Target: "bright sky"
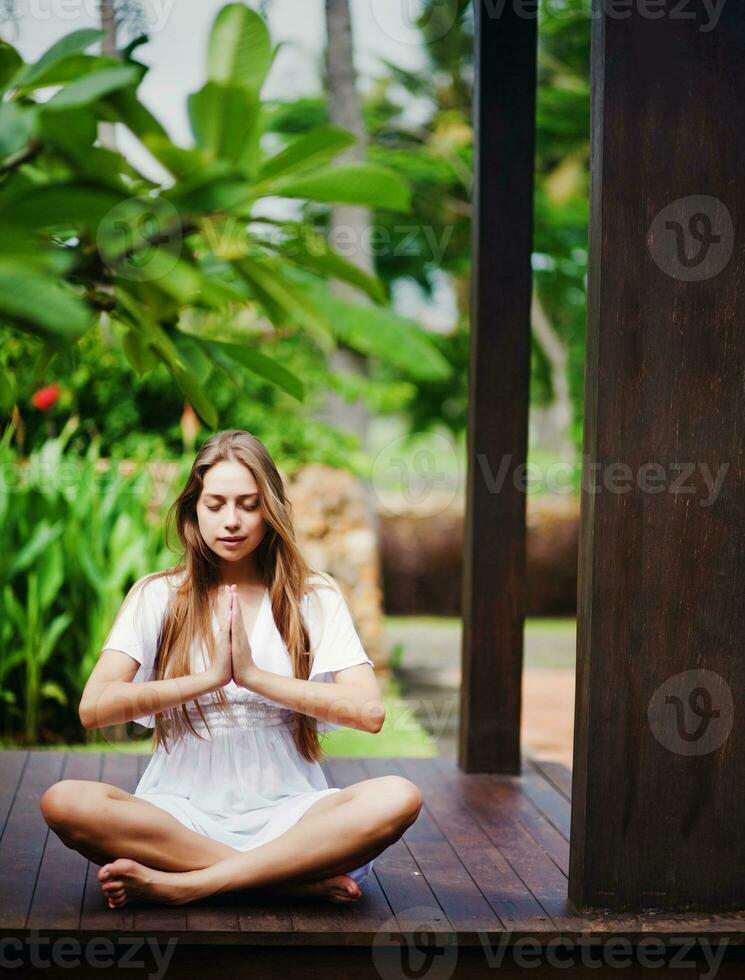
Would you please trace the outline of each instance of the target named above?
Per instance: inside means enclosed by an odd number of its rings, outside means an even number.
[[[186,95],[200,88],[205,78],[206,45],[211,23],[226,0],[139,0],[150,38],[149,43],[138,48],[136,58],[151,67],[139,90],[142,99],[178,143],[188,145],[192,142],[186,114]],[[255,0],[247,4],[267,15],[273,42],[283,43],[262,94],[269,98],[291,98],[321,92],[325,38],[324,0]],[[413,26],[422,6],[421,0],[350,0],[357,69],[363,89],[377,74],[383,74],[382,57],[403,68],[416,69],[424,63],[420,32]],[[15,0],[16,23],[3,25],[2,35],[18,48],[25,61],[33,61],[63,35],[82,28],[98,27],[98,0]],[[424,303],[417,288],[401,284],[395,302],[400,311],[427,323],[433,329],[450,329],[455,313],[450,291],[443,281],[434,304]],[[155,179],[163,179],[163,171],[128,133],[117,133],[120,149],[143,172]],[[422,108],[412,101],[406,114],[415,120]]]
[[[139,48],[136,57],[151,67],[139,93],[179,142],[188,142],[189,134],[185,108],[186,95],[202,86],[204,80],[206,45],[210,26],[225,0],[138,0],[149,29],[150,43]],[[266,11],[273,40],[283,44],[263,92],[267,97],[291,98],[319,92],[325,36],[324,0],[271,0],[264,4],[255,1],[247,5]],[[412,25],[421,8],[421,0],[393,3],[389,0],[350,0],[357,65],[362,85],[379,70],[381,56],[407,69],[422,65],[421,36]],[[15,26],[6,25],[5,35],[18,48],[25,60],[33,60],[64,34],[86,27],[98,27],[98,0],[15,0],[17,18]]]

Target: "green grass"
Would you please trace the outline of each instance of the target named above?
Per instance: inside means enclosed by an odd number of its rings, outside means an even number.
[[[416,615],[414,616],[384,616],[385,625],[395,626],[397,625],[412,626],[422,625],[454,630],[461,627],[461,618],[452,616]],[[542,632],[572,632],[576,626],[576,619],[572,616],[564,617],[527,617],[525,623],[525,631]]]
[[[574,632],[576,628],[576,617],[562,617],[558,618],[544,617],[530,617],[526,619],[525,628],[526,633],[557,633],[570,634]]]

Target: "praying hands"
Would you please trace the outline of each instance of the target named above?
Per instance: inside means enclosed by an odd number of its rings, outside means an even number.
[[[253,659],[251,647],[248,639],[237,593],[237,587],[233,584],[230,588],[231,594],[231,615],[230,638],[232,662],[232,679],[236,685],[250,689],[252,680],[256,674],[257,668]]]
[[[218,686],[222,687],[232,680],[238,686],[249,688],[258,669],[253,659],[251,648],[246,631],[237,592],[237,585],[221,587],[218,594],[217,607],[218,629],[215,658],[212,668]]]

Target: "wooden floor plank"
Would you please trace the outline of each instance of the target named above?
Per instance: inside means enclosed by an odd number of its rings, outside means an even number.
[[[572,795],[572,771],[566,766],[560,763],[550,760],[543,760],[529,759],[528,763],[533,766],[545,776],[570,803]]]
[[[42,929],[54,926],[74,930],[79,928],[82,903],[89,862],[80,853],[65,845],[54,831],[50,831],[47,838],[26,927]],[[68,751],[64,756],[61,779],[98,781],[100,762],[96,754]]]
[[[452,936],[458,931],[438,901],[422,871],[418,866],[406,842],[405,835],[391,845],[375,859],[374,869],[401,931],[417,930],[436,935]],[[366,774],[370,778],[388,775],[393,771],[388,760],[371,758],[363,760]]]
[[[591,925],[585,918],[575,912],[567,900],[567,879],[543,848],[521,824],[515,810],[515,801],[520,799],[520,776],[497,777],[486,774],[464,774],[454,764],[438,759],[434,761],[444,779],[444,789],[458,796],[472,811],[486,833],[497,847],[558,929],[563,931],[589,929]]]
[[[529,764],[524,767],[520,782],[522,792],[532,800],[540,811],[568,842],[570,838],[571,822],[571,806],[568,800],[542,772]]]
[[[416,821],[404,834],[404,839],[437,899],[458,934],[482,931],[503,931],[504,925],[471,876],[458,855],[435,822],[426,800]],[[385,760],[392,772],[403,776],[399,760]]]
[[[20,783],[17,787],[0,844],[0,927],[18,929],[25,927],[48,832],[39,804],[40,798],[46,789],[59,779],[64,759],[63,753],[30,750]]]
[[[0,752],[0,840],[4,831],[8,816],[28,758],[28,750],[5,750]]]
[[[444,789],[440,772],[427,760],[400,760],[402,772],[420,787],[433,817],[507,930],[520,932],[544,931],[553,924],[550,918],[480,825],[469,808],[456,796]]]

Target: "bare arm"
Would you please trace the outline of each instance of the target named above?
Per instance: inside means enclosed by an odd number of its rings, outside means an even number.
[[[227,681],[211,668],[203,672],[182,677],[134,683],[133,679],[138,669],[138,662],[124,652],[104,648],[92,672],[84,690],[79,707],[79,715],[82,725],[87,729],[99,728],[158,713],[182,704],[224,686]]]
[[[220,632],[216,641],[214,659],[207,670],[181,677],[133,683],[139,664],[135,658],[124,652],[113,648],[104,648],[92,672],[84,690],[79,707],[79,717],[85,729],[94,729],[160,713],[223,687],[231,678],[232,668],[229,629],[232,606],[232,596],[229,587],[219,589],[216,602],[216,611]]]
[[[377,680],[372,667],[367,662],[333,672],[334,684],[284,676],[253,666],[242,685],[267,698],[288,707],[321,720],[373,733],[379,732],[383,724],[385,712]],[[339,676],[345,677],[343,681],[336,681]]]

